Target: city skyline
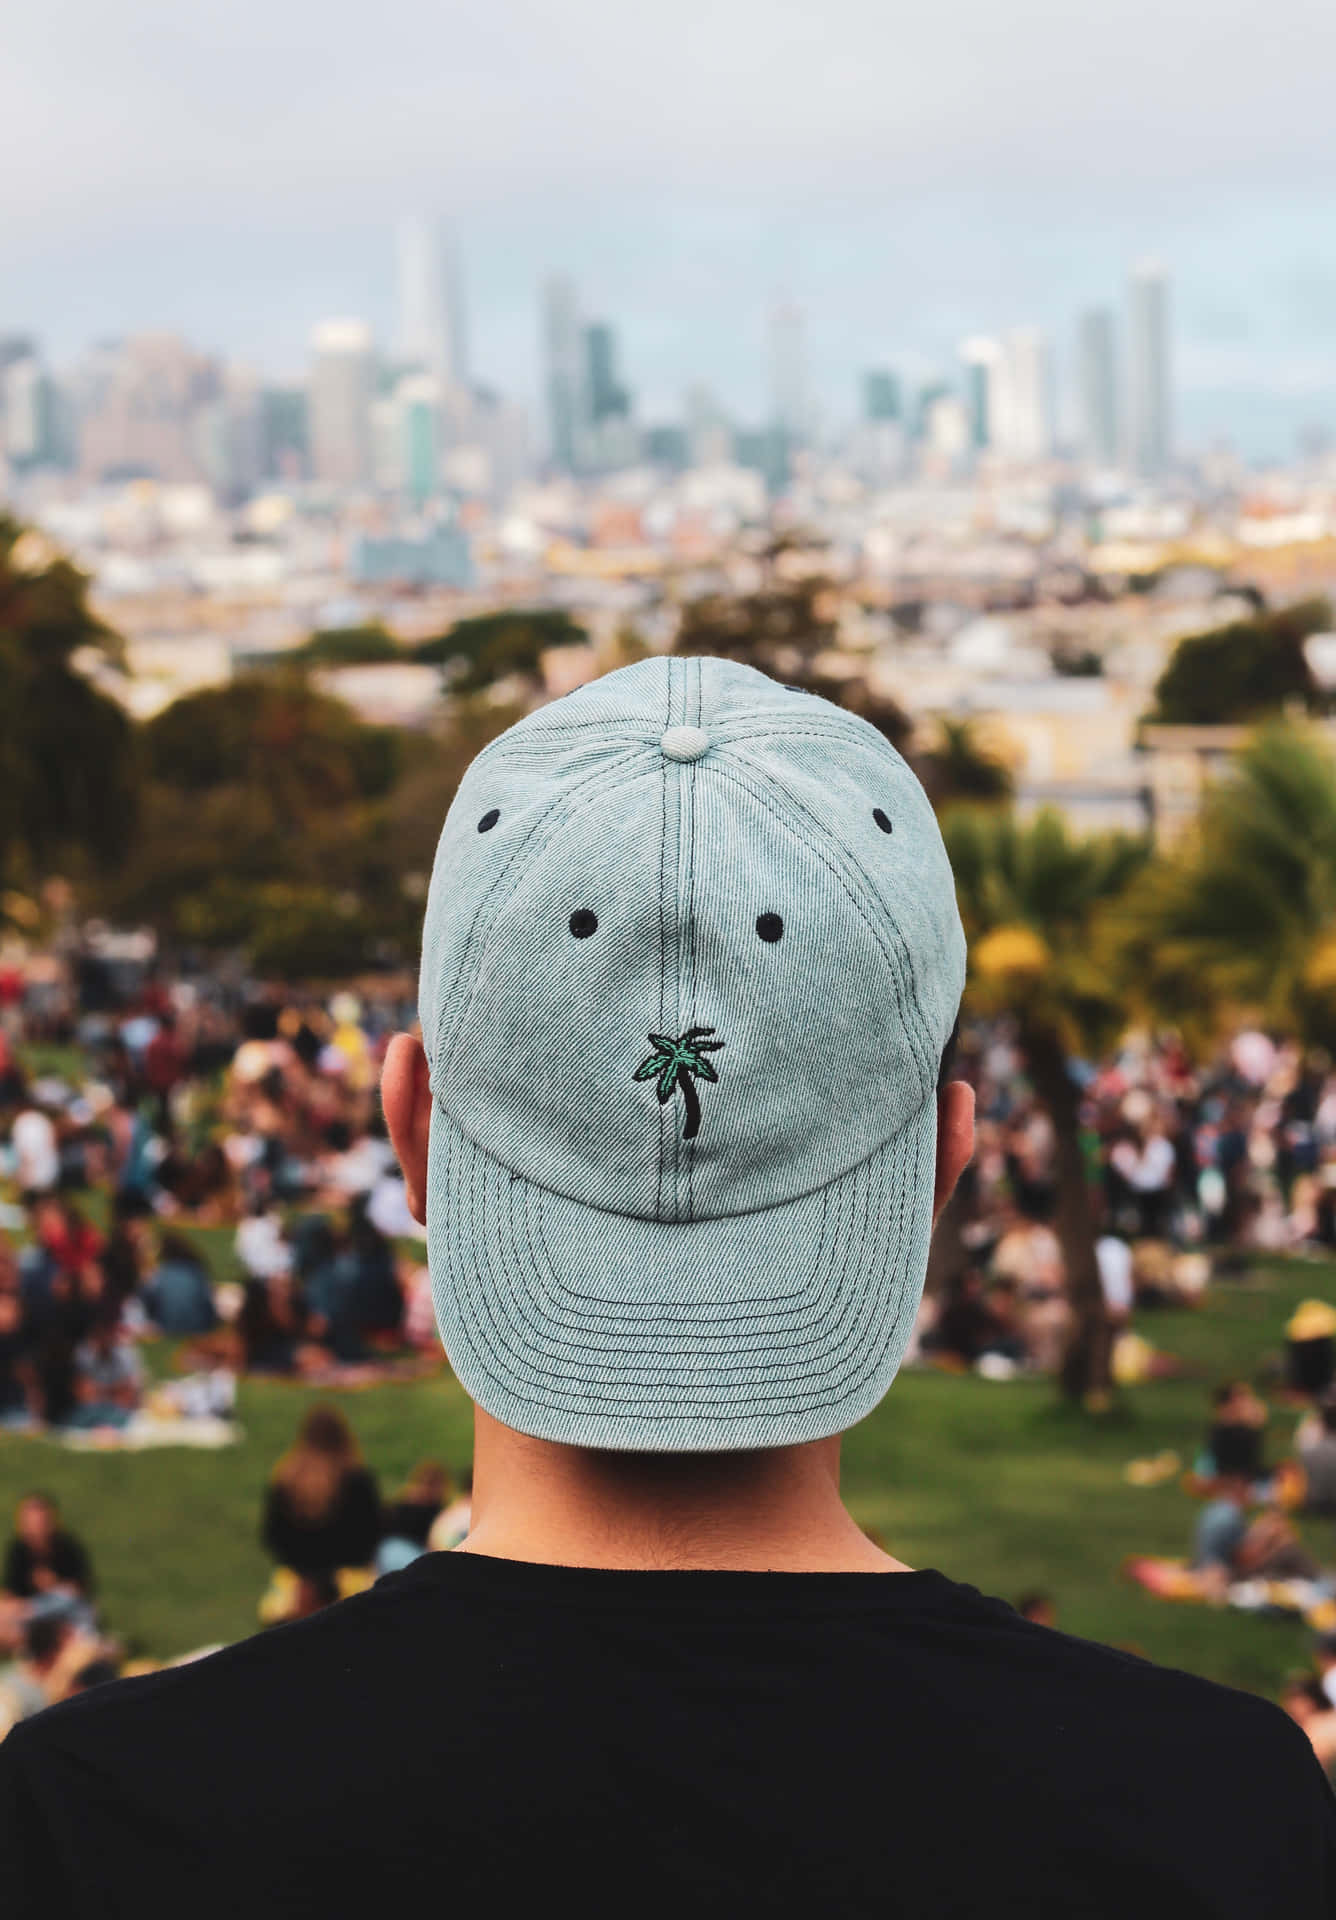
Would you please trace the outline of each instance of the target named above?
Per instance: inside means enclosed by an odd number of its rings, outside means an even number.
[[[1247,451],[1288,452],[1297,426],[1336,422],[1336,258],[1330,245],[1336,160],[1319,139],[1336,17],[1310,0],[1275,0],[1262,35],[1244,0],[1224,0],[1205,35],[1195,0],[1135,1],[1108,17],[1028,1],[1000,12],[974,0],[907,15],[841,0],[813,15],[747,0],[687,0],[667,36],[601,0],[575,0],[555,18],[526,0],[449,20],[418,0],[393,0],[370,36],[345,0],[238,0],[223,20],[185,25],[158,0],[141,0],[135,34],[88,0],[72,0],[55,15],[32,9],[12,24],[0,73],[0,269],[5,327],[37,332],[59,360],[93,339],[162,326],[277,375],[299,372],[314,317],[359,312],[386,341],[393,325],[391,222],[403,207],[440,207],[452,216],[468,270],[476,376],[536,405],[532,283],[560,265],[583,286],[592,311],[617,314],[638,392],[661,415],[698,379],[747,417],[764,411],[766,315],[783,288],[807,314],[810,390],[826,411],[865,367],[896,359],[918,375],[945,368],[962,336],[1036,324],[1055,336],[1068,314],[1109,300],[1108,265],[1152,253],[1174,264],[1182,436],[1191,445],[1230,432]]]

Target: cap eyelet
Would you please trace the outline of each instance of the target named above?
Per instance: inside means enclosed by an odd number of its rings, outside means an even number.
[[[477,830],[480,834],[489,832],[499,821],[500,814],[497,808],[487,810],[477,823]]]
[[[893,831],[893,823],[881,807],[875,807],[872,816],[874,821],[883,833],[890,835]]]
[[[596,915],[590,909],[579,909],[570,916],[569,928],[572,935],[578,939],[588,938],[597,930],[598,922]]]
[[[772,912],[760,914],[756,922],[756,932],[761,939],[769,944],[780,941],[784,931],[784,923],[780,916]]]

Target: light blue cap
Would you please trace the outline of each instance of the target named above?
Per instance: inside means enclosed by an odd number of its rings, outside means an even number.
[[[443,826],[426,910],[419,1007],[433,1090],[428,1197],[429,1258],[439,1327],[452,1365],[470,1397],[509,1427],[560,1442],[617,1450],[705,1451],[773,1446],[826,1436],[853,1425],[879,1402],[899,1367],[921,1296],[931,1224],[938,1072],[964,987],[965,948],[949,866],[931,806],[903,758],[865,721],[737,663],[658,657],[611,674],[528,716],[484,750],[468,770]]]

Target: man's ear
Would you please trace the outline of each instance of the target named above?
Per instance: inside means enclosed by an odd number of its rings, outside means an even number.
[[[974,1089],[964,1081],[949,1081],[939,1095],[933,1218],[935,1223],[952,1195],[961,1174],[974,1152]]]
[[[409,1034],[397,1034],[389,1041],[381,1078],[381,1100],[390,1138],[404,1175],[407,1201],[413,1217],[421,1224],[426,1224],[426,1191],[429,1137],[432,1103],[428,1065],[421,1041]]]

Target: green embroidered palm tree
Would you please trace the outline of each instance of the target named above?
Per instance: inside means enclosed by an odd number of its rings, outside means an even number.
[[[682,1138],[689,1141],[700,1131],[701,1111],[694,1080],[696,1075],[715,1083],[719,1075],[705,1055],[723,1048],[726,1043],[708,1038],[716,1030],[705,1025],[689,1029],[676,1039],[654,1033],[647,1035],[655,1051],[635,1070],[634,1079],[638,1081],[657,1080],[657,1096],[660,1104],[666,1104],[677,1090],[681,1091],[687,1116]]]

